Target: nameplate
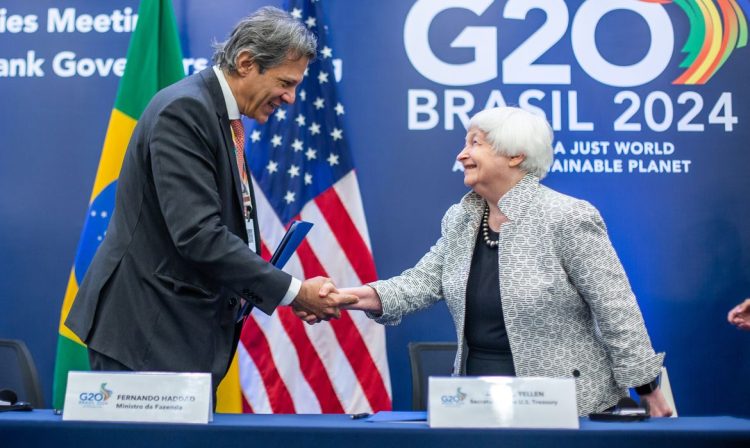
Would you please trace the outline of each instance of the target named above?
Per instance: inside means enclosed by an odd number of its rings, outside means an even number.
[[[429,427],[452,428],[549,428],[578,429],[579,427],[574,380],[535,377],[429,377],[428,417]]]
[[[211,375],[207,373],[120,372],[83,372],[69,371],[63,411],[63,420],[91,421],[183,423],[208,423],[213,417]]]

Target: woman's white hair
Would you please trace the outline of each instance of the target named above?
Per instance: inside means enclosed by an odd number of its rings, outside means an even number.
[[[519,167],[524,171],[544,179],[549,170],[553,159],[553,132],[551,127],[545,119],[517,107],[497,107],[480,111],[471,118],[469,127],[475,127],[485,133],[488,141],[493,147],[497,153],[507,156],[525,155],[525,159]]]

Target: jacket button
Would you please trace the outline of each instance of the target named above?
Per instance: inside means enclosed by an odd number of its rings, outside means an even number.
[[[580,371],[578,369],[574,369],[572,372],[573,377],[577,378],[580,377]]]
[[[237,305],[238,301],[237,298],[233,297],[230,297],[228,301],[229,308],[233,308]]]

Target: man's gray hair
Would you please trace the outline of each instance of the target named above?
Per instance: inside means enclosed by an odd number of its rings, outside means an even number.
[[[520,168],[527,173],[533,174],[540,178],[545,177],[553,161],[553,132],[548,122],[542,117],[515,107],[497,107],[478,112],[470,119],[470,127],[475,127],[485,133],[488,141],[497,153],[507,156],[525,155],[525,160],[521,163]]]
[[[237,72],[236,59],[244,51],[248,51],[257,65],[260,73],[283,63],[290,57],[294,59],[305,57],[312,61],[316,57],[317,41],[315,35],[311,32],[299,21],[286,12],[278,8],[268,6],[262,8],[239,22],[225,42],[214,44],[213,62],[221,68],[233,72]]]

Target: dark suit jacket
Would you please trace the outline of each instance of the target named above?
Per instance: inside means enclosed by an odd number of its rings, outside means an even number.
[[[162,371],[199,371],[212,373],[215,387],[226,371],[234,351],[235,320],[241,297],[268,314],[272,313],[288,289],[292,278],[265,261],[248,247],[242,209],[240,184],[226,108],[219,83],[211,68],[189,77],[157,93],[140,118],[130,141],[118,182],[115,209],[104,240],[91,263],[65,324],[94,350],[112,358],[135,370]]]

